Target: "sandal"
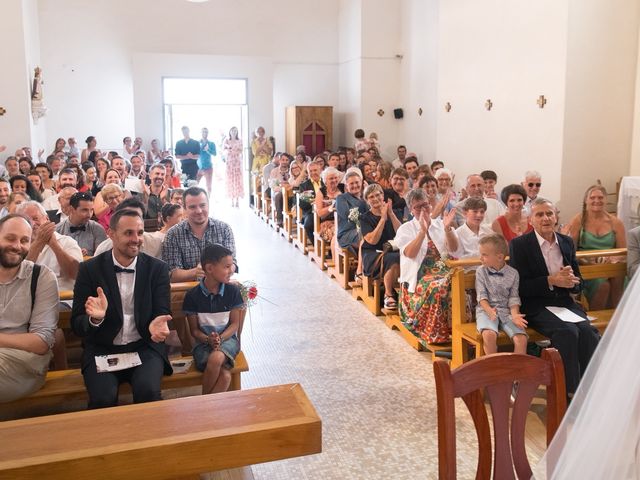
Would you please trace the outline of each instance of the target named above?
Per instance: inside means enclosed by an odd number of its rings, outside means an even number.
[[[385,296],[384,301],[384,307],[387,309],[397,309],[397,302],[394,297],[390,296]]]

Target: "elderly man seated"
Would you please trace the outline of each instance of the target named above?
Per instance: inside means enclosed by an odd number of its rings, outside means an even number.
[[[16,213],[23,215],[31,221],[33,230],[31,243],[27,258],[35,263],[46,266],[53,271],[57,278],[59,290],[73,290],[74,285],[80,263],[83,259],[82,251],[75,240],[67,236],[55,232],[55,224],[49,220],[42,205],[34,201],[27,201],[17,206]]]
[[[58,318],[58,288],[55,276],[46,266],[37,266],[26,258],[30,250],[32,227],[25,218],[17,215],[10,214],[0,219],[0,295],[2,299],[3,309],[0,320],[0,403],[12,401],[33,393],[43,385],[51,357],[51,349],[54,343],[54,334]]]

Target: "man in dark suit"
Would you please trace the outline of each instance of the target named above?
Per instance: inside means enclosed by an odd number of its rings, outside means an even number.
[[[298,189],[300,193],[308,191],[314,191],[314,198],[319,190],[325,186],[321,178],[322,166],[316,162],[309,162],[307,165],[307,169],[308,179],[300,184]],[[314,225],[313,210],[312,206],[313,202],[302,201],[300,205],[303,216],[303,223],[307,234],[307,238],[313,243],[314,234]]]
[[[119,384],[126,382],[131,384],[134,403],[161,400],[160,387],[163,374],[170,375],[172,370],[166,354],[164,342],[169,333],[167,323],[170,319],[170,285],[168,264],[140,252],[144,230],[144,224],[139,212],[123,209],[114,213],[110,221],[110,237],[113,243],[113,248],[80,265],[74,289],[74,298],[71,323],[74,332],[83,339],[82,371],[89,398],[89,408],[99,408],[117,405]],[[130,353],[136,352],[141,362],[139,366],[116,371],[98,373],[95,356]]]
[[[597,346],[600,338],[597,330],[590,323],[582,307],[574,301],[572,294],[577,294],[582,290],[583,284],[575,254],[575,248],[570,237],[555,232],[556,219],[556,209],[552,203],[542,198],[536,198],[532,203],[530,220],[534,231],[513,239],[510,244],[510,264],[519,271],[520,279],[519,291],[522,303],[521,310],[525,315],[529,326],[543,335],[551,339],[552,344],[560,353],[564,364],[568,396],[573,395],[593,353]],[[585,320],[577,323],[565,322],[546,308],[547,306],[564,307]]]

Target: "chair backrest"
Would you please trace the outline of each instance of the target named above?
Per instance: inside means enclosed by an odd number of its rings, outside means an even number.
[[[433,365],[437,390],[438,426],[439,479],[456,479],[456,439],[454,398],[462,397],[472,416],[478,437],[479,452],[476,479],[490,479],[492,469],[492,448],[491,435],[483,391],[485,391],[491,408],[495,443],[494,448],[493,479],[515,479],[514,468],[518,479],[530,479],[532,475],[525,448],[525,425],[528,410],[534,395],[540,385],[545,385],[547,394],[547,445],[551,441],[566,411],[566,396],[564,372],[561,358],[557,350],[551,348],[543,351],[542,358],[512,353],[500,353],[479,358],[451,371],[448,361],[437,358]],[[517,396],[510,419],[510,396],[514,382],[518,382]]]

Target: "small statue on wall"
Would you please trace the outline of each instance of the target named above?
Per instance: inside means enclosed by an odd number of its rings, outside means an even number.
[[[31,91],[31,98],[32,116],[35,124],[37,124],[39,119],[46,115],[47,109],[44,105],[43,98],[43,91],[42,87],[43,83],[42,78],[42,71],[38,66],[34,70],[34,76]]]

